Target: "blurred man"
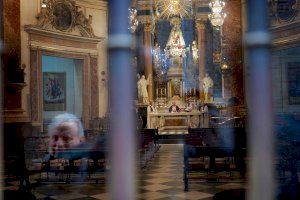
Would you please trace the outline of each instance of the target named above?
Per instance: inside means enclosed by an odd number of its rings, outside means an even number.
[[[53,118],[51,125],[49,127],[49,135],[50,137],[49,148],[50,155],[54,156],[56,153],[64,151],[67,149],[76,147],[77,146],[82,142],[84,141],[84,134],[81,121],[75,115],[67,113],[63,113],[65,114],[60,114]]]

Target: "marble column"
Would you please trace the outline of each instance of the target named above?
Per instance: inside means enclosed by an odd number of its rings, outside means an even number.
[[[204,100],[203,89],[202,85],[202,81],[205,76],[205,62],[206,64],[205,57],[205,51],[206,53],[205,44],[205,20],[203,19],[196,21],[196,25],[198,38],[197,44],[198,42],[198,51],[199,57],[198,61],[199,71],[199,98],[200,100]]]
[[[148,89],[149,101],[153,101],[153,75],[152,56],[152,52],[151,54],[152,49],[151,40],[151,30],[152,26],[151,22],[145,22],[144,25],[144,51],[145,69],[145,75],[148,80],[149,75],[150,76],[152,77],[148,86]]]

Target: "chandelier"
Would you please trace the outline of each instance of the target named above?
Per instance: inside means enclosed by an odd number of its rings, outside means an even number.
[[[158,9],[157,14],[159,18],[168,19],[172,17],[177,16],[181,18],[188,16],[190,16],[192,9],[192,0],[157,0],[156,3],[156,8]]]
[[[209,4],[210,9],[211,7],[212,13],[209,14],[208,17],[210,20],[212,25],[218,27],[222,26],[227,15],[224,13],[222,11],[225,5],[225,2],[221,0],[212,0]]]
[[[128,10],[129,12],[129,17],[128,15],[129,22],[129,26],[128,28],[132,34],[133,33],[135,32],[137,28],[139,23],[137,19],[137,10],[134,8],[129,8]]]

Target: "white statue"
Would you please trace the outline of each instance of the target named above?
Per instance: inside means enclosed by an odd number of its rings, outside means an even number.
[[[166,46],[165,50],[167,54],[167,56],[176,57],[180,56],[184,57],[185,55],[185,43],[182,32],[180,26],[180,21],[173,23],[173,26],[170,33]]]
[[[196,61],[198,58],[198,50],[197,46],[196,41],[193,41],[192,44],[192,51],[193,59]]]
[[[209,75],[208,74],[207,72],[205,76],[203,79],[203,83],[204,97],[205,98],[204,101],[206,102],[208,102],[212,99],[210,98],[209,100],[209,92],[210,88],[212,88],[214,83],[213,82],[213,81]]]
[[[138,92],[138,96],[139,102],[140,102],[144,104],[148,104],[149,102],[148,95],[147,86],[150,85],[151,81],[150,82],[151,76],[152,75],[149,75],[147,80],[145,77],[145,75],[142,75],[140,79],[138,80],[137,84]]]

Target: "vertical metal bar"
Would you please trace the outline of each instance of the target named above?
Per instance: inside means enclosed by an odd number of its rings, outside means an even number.
[[[3,131],[3,95],[4,91],[3,74],[3,63],[2,59],[3,51],[3,42],[4,38],[3,31],[4,26],[3,13],[3,1],[1,0],[0,3],[0,180],[4,180],[4,176],[3,178],[4,172],[4,159],[3,155],[4,149],[3,142],[4,138]],[[0,200],[4,199],[3,198],[3,190],[1,190],[0,195]],[[3,181],[0,181],[0,187],[3,188]]]
[[[110,156],[110,197],[114,200],[131,200],[135,199],[135,151],[136,151],[134,139],[135,129],[134,111],[133,106],[134,82],[133,70],[130,64],[132,39],[128,29],[128,14],[129,0],[110,0],[109,5],[109,55],[110,81],[111,119],[110,146],[109,152]]]
[[[249,64],[248,91],[249,131],[248,137],[249,145],[249,155],[250,159],[249,176],[249,191],[246,197],[250,200],[274,200],[274,180],[273,145],[273,138],[274,140],[273,129],[272,94],[270,56],[270,36],[268,30],[268,12],[267,1],[261,0],[248,0],[248,7],[247,11],[248,17],[248,32],[245,39]]]

